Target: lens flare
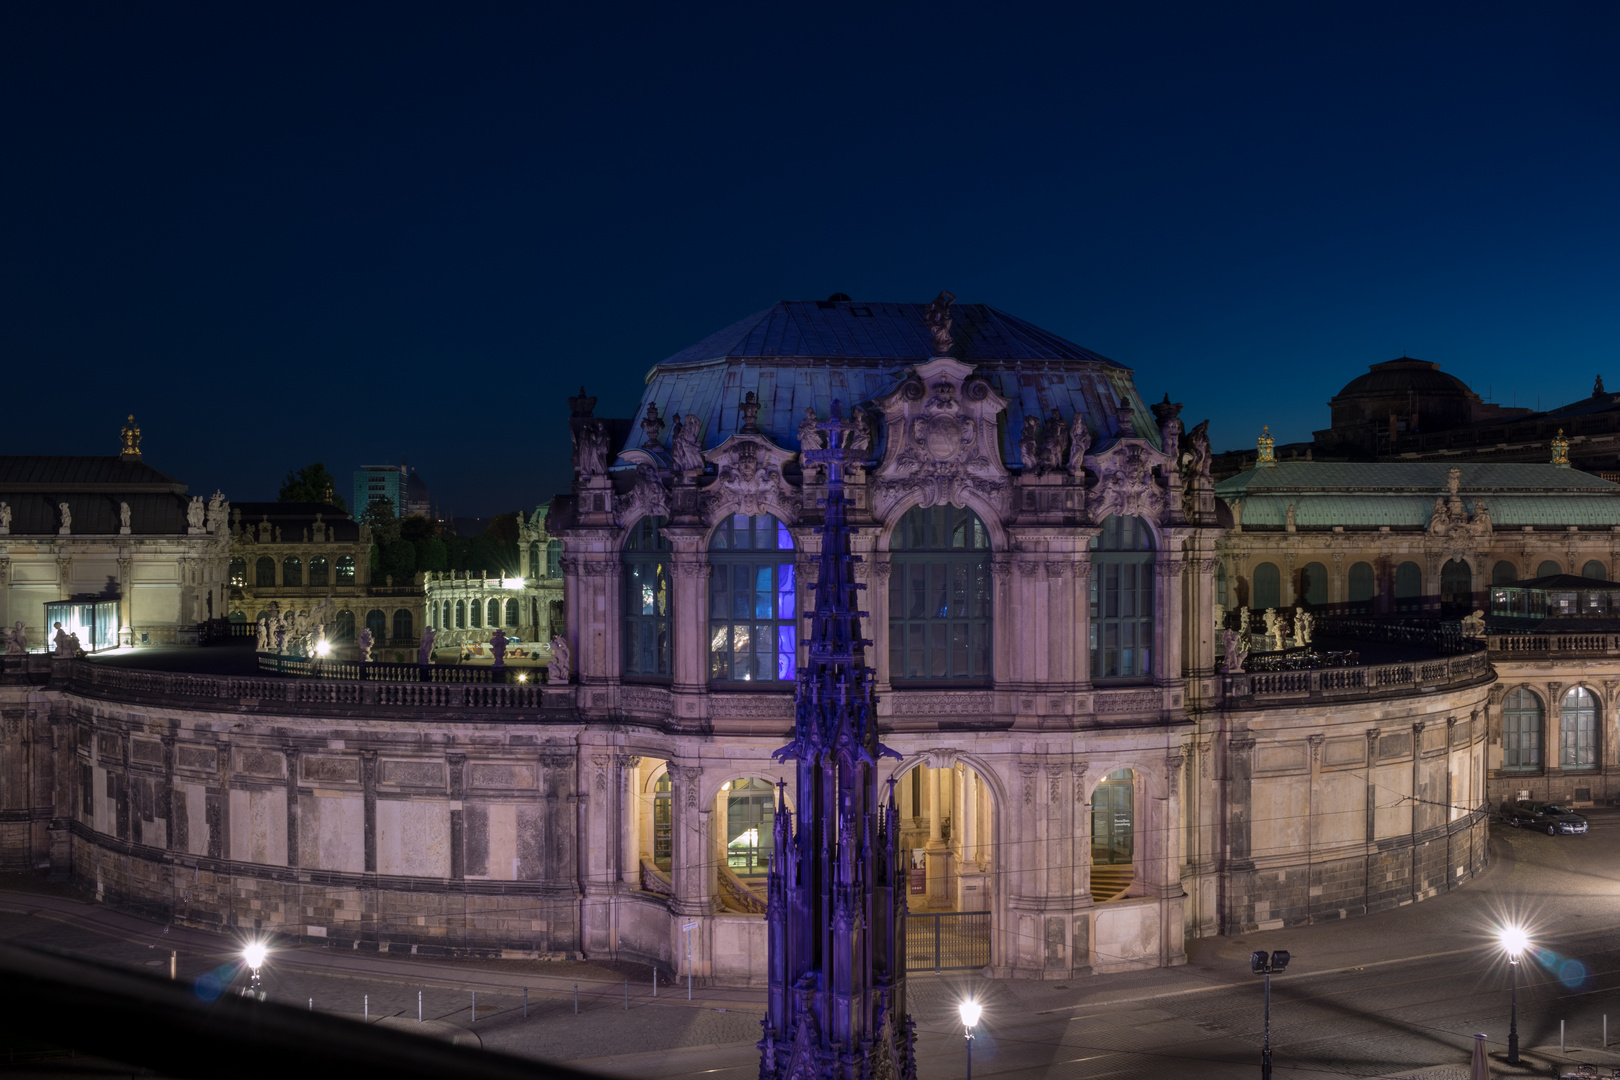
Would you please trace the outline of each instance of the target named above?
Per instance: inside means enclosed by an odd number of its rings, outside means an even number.
[[[1522,955],[1529,945],[1528,933],[1521,927],[1514,924],[1509,924],[1501,928],[1498,933],[1499,940],[1503,949],[1511,956],[1516,958]]]
[[[268,950],[262,943],[254,942],[245,946],[243,950],[243,958],[249,967],[256,970],[262,966],[266,958]]]

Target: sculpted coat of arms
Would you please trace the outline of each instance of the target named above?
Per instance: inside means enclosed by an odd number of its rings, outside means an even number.
[[[983,380],[972,378],[973,366],[943,356],[920,366],[896,390],[878,401],[887,429],[887,446],[884,461],[878,468],[874,485],[877,501],[891,505],[915,495],[921,506],[944,504],[963,506],[970,492],[1000,505],[1006,498],[1009,479],[996,444],[996,416],[1008,403]]]
[[[799,492],[783,478],[782,465],[793,458],[793,453],[776,446],[763,437],[737,435],[705,455],[717,465],[717,478],[703,493],[704,517],[711,522],[731,513],[755,514],[774,513],[790,522],[797,520],[800,501]]]

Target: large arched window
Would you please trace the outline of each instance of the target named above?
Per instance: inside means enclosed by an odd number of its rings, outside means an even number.
[[[473,599],[468,602],[470,627],[475,628],[481,628],[483,624],[483,602],[477,599]]]
[[[1583,577],[1598,580],[1607,580],[1607,569],[1601,561],[1595,560],[1585,562],[1581,573]]]
[[[1456,559],[1446,561],[1442,568],[1440,586],[1442,608],[1461,610],[1472,606],[1473,601],[1471,569],[1466,562]]]
[[[303,583],[302,567],[301,560],[295,556],[287,556],[283,561],[282,567],[283,579],[283,585],[287,587],[301,587]]]
[[[501,604],[499,599],[492,598],[487,601],[486,608],[487,621],[490,628],[494,628],[501,625]]]
[[[466,601],[458,599],[455,603],[455,629],[466,629]]]
[[[950,680],[988,682],[991,677],[993,611],[989,537],[983,522],[973,511],[944,505],[910,510],[899,521],[892,540],[889,597],[889,657],[891,682]]]
[[[351,555],[345,555],[338,558],[336,564],[336,584],[355,584],[355,558]]]
[[[309,562],[309,585],[313,587],[324,587],[328,585],[329,567],[328,559],[324,556],[312,556]]]
[[[366,614],[366,628],[370,631],[374,645],[381,645],[387,638],[387,622],[385,614],[381,610],[373,609]]]
[[[245,559],[238,557],[231,559],[229,567],[228,584],[232,587],[245,587],[247,582],[247,565]]]
[[[440,615],[438,625],[438,629],[449,629],[452,625],[451,601],[445,600],[440,606]]]
[[[662,533],[664,518],[659,515],[641,518],[632,529],[623,552],[624,634],[624,673],[630,677],[667,679],[672,675],[670,557],[670,545]]]
[[[560,565],[562,554],[562,542],[557,539],[547,540],[546,551],[546,576],[553,579],[560,578],[562,574]]]
[[[1324,564],[1312,561],[1308,563],[1301,569],[1297,596],[1306,603],[1313,606],[1326,605],[1328,593],[1328,573]]]
[[[255,581],[256,587],[265,588],[273,588],[276,584],[276,569],[274,559],[269,556],[261,556],[256,560],[255,569]]]
[[[1560,722],[1561,738],[1560,767],[1564,769],[1590,769],[1596,767],[1596,702],[1594,696],[1583,687],[1576,687],[1565,694],[1562,702]]]
[[[520,622],[520,604],[516,598],[508,598],[505,603],[505,616],[504,625],[515,628]]]
[[[1494,564],[1492,571],[1492,585],[1513,585],[1518,580],[1517,569],[1513,563],[1508,561],[1499,561]]]
[[[1421,569],[1416,562],[1408,561],[1400,564],[1396,569],[1394,580],[1394,592],[1396,611],[1417,611],[1421,605],[1422,580]]]
[[[540,545],[538,541],[530,542],[528,554],[528,576],[532,581],[541,577]]]
[[[757,778],[746,778],[733,781],[727,786],[726,850],[727,866],[741,878],[760,877],[765,875],[774,846],[774,818],[776,790],[769,780]]]
[[[413,614],[409,610],[399,609],[393,614],[393,639],[397,642],[410,642],[415,638]]]
[[[1151,675],[1154,640],[1154,539],[1147,525],[1140,518],[1112,515],[1102,521],[1100,534],[1091,540],[1092,560],[1090,607],[1091,674],[1094,681],[1141,679]]]
[[[768,682],[793,680],[796,675],[797,622],[797,584],[793,539],[786,526],[771,515],[734,515],[724,520],[715,531],[709,546],[710,576],[710,679],[717,681]]]
[[[1370,563],[1363,561],[1352,564],[1347,573],[1347,601],[1353,603],[1365,603],[1372,600],[1375,590],[1375,577],[1373,568]]]
[[[1252,578],[1253,585],[1251,609],[1262,610],[1281,606],[1280,581],[1280,573],[1276,564],[1269,562],[1261,562],[1254,567]]]
[[[1537,570],[1537,578],[1557,575],[1562,573],[1562,569],[1556,561],[1547,560],[1540,563]]]
[[[1520,687],[1506,697],[1503,707],[1503,769],[1508,770],[1540,770],[1542,761],[1541,750],[1543,734],[1543,713],[1540,701],[1531,691]]]
[[[356,636],[356,625],[354,613],[350,610],[345,609],[338,612],[336,618],[336,630],[334,636],[334,640],[340,643],[352,643]]]

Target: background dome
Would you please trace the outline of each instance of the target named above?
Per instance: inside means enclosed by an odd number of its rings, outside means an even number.
[[[1480,399],[1463,381],[1440,370],[1437,363],[1404,357],[1370,366],[1369,372],[1350,381],[1330,402],[1332,428],[1337,430],[1381,423],[1387,425],[1392,413],[1401,418],[1409,431],[1431,431],[1442,430],[1471,422]]]

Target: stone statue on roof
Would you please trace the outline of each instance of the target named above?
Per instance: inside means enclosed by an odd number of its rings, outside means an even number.
[[[943,291],[925,308],[924,321],[932,336],[935,356],[948,356],[954,344],[952,333],[953,320],[950,311],[955,296],[947,291]]]
[[[58,507],[60,518],[60,532],[64,534],[70,533],[72,522],[72,513],[68,502],[64,501],[59,503]]]
[[[1039,466],[1039,446],[1041,439],[1041,422],[1035,415],[1029,414],[1024,417],[1019,444],[1021,461],[1027,475],[1035,475]]]
[[[1051,416],[1046,422],[1044,434],[1039,451],[1040,473],[1059,472],[1066,464],[1070,440],[1069,427],[1063,420],[1058,409],[1054,406]]]
[[[700,429],[698,417],[694,414],[688,414],[683,418],[677,413],[672,439],[671,451],[676,471],[688,474],[699,473],[705,468],[699,439]]]
[[[1092,439],[1083,417],[1077,412],[1072,426],[1071,424],[1067,469],[1070,474],[1077,478],[1084,478],[1084,459],[1090,448]]]
[[[803,418],[798,426],[797,430],[801,451],[817,450],[825,448],[825,439],[823,433],[818,429],[819,419],[814,408],[807,405]]]
[[[738,429],[739,433],[750,434],[758,433],[757,416],[761,406],[755,391],[749,390],[745,395],[738,407],[739,423]]]
[[[203,498],[199,496],[194,496],[188,505],[186,513],[189,528],[194,531],[198,531],[203,528],[206,512]]]
[[[570,427],[574,440],[574,467],[578,477],[585,478],[605,474],[608,448],[608,432],[605,424],[601,419],[587,418]]]
[[[1247,635],[1228,629],[1222,632],[1223,649],[1224,653],[1223,671],[1228,674],[1242,674],[1248,653]]]
[[[125,531],[129,530],[131,526],[131,510],[127,501],[121,501],[119,513],[120,523],[120,528]]]
[[[661,446],[661,434],[666,422],[659,414],[656,403],[649,403],[646,414],[640,425],[644,435],[644,445],[649,448]]]

